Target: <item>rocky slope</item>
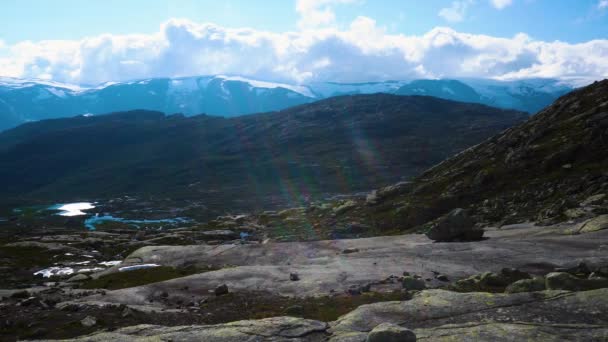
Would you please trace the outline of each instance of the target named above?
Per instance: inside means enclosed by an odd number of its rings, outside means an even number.
[[[56,119],[27,124],[0,134],[0,174],[1,198],[18,197],[37,201],[44,199],[53,201],[88,198],[115,198],[124,195],[147,195],[165,198],[195,198],[205,205],[225,210],[250,210],[276,205],[291,205],[332,194],[366,190],[404,178],[412,177],[428,167],[521,121],[526,117],[524,113],[427,97],[376,94],[338,97],[281,111],[233,118],[216,117],[203,115],[194,117],[166,116],[158,112],[137,111],[90,117],[81,116],[68,119]]]
[[[606,213],[605,201],[608,190],[608,79],[567,94],[522,124],[511,128],[427,170],[410,183],[399,183],[373,192],[367,198],[352,201],[342,215],[334,215],[326,220],[318,218],[317,222],[356,221],[376,227],[405,230],[420,226],[456,208],[465,208],[478,224],[496,223],[500,224],[530,221],[547,224],[569,220],[581,220]]]

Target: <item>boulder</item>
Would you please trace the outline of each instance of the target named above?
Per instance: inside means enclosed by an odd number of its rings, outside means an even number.
[[[575,234],[580,234],[593,232],[601,230],[608,228],[608,215],[601,215],[594,218],[587,220],[576,226],[571,230],[567,232]]]
[[[532,277],[528,274],[513,268],[504,268],[498,273],[486,272],[472,276],[468,278],[459,280],[451,285],[450,288],[459,292],[473,292],[477,291],[490,292],[500,292],[504,291],[506,287],[513,283],[523,279],[528,279]]]
[[[600,277],[584,278],[580,278],[565,272],[551,272],[546,277],[546,288],[549,290],[583,291],[604,288],[608,288],[608,278]]]
[[[207,231],[201,232],[201,238],[204,240],[232,240],[237,239],[241,236],[239,234],[231,230],[214,230],[210,231]]]
[[[412,190],[412,182],[403,181],[396,184],[372,191],[371,193],[366,196],[366,205],[374,205],[379,203],[387,199],[395,196],[401,194],[406,193]]]
[[[465,210],[460,208],[458,208],[453,210],[449,213],[432,222],[430,227],[425,234],[430,239],[436,241],[474,240],[478,240],[482,238],[484,231],[475,227],[474,223]]]
[[[83,326],[86,327],[91,327],[96,325],[97,323],[97,321],[95,317],[91,316],[88,316],[86,317],[80,321]]]
[[[515,282],[509,285],[505,290],[506,293],[534,292],[541,291],[545,290],[545,279],[542,277],[535,277],[531,279],[522,279]]]
[[[583,201],[581,202],[581,206],[598,205],[603,203],[606,199],[606,194],[602,194],[604,193],[600,194],[597,194],[589,197]]]
[[[389,323],[382,323],[375,327],[368,335],[366,342],[416,342],[416,336],[414,332],[408,329],[402,327],[398,325]]]
[[[411,276],[405,276],[402,281],[402,285],[404,289],[411,290],[422,290],[426,288],[426,285],[424,281],[420,279],[415,278]]]
[[[215,288],[214,292],[216,296],[219,296],[224,295],[229,293],[228,286],[225,284],[223,284]]]

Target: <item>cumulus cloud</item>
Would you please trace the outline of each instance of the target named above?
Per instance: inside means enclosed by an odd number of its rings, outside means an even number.
[[[603,9],[608,8],[608,0],[600,0],[597,5],[598,9]]]
[[[512,4],[512,0],[491,0],[491,3],[495,8],[500,10],[511,5]]]
[[[294,32],[276,33],[251,29],[229,28],[212,24],[173,19],[162,24],[158,33],[143,35],[100,35],[79,40],[27,41],[5,46],[5,55],[0,55],[0,75],[27,78],[43,78],[68,83],[95,84],[103,82],[146,78],[220,74],[239,75],[251,78],[289,83],[301,83],[317,81],[354,82],[378,81],[390,79],[478,77],[514,79],[518,78],[539,77],[597,79],[608,77],[608,40],[595,40],[578,44],[538,41],[524,34],[506,38],[458,32],[449,28],[437,27],[422,35],[391,34],[369,17],[358,17],[345,29],[330,27],[309,28]]]
[[[452,2],[450,7],[443,8],[439,11],[438,15],[446,20],[450,22],[460,22],[464,20],[469,6],[473,4],[473,0],[458,0]]]
[[[296,5],[296,11],[300,14],[300,19],[297,25],[301,28],[312,28],[322,26],[330,25],[335,23],[335,14],[332,8],[332,5],[353,3],[356,0],[297,0]]]

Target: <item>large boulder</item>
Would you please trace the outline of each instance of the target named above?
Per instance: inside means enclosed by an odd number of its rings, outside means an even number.
[[[430,227],[425,234],[430,239],[436,241],[457,241],[478,240],[482,238],[484,233],[483,229],[476,228],[474,223],[465,210],[460,208],[458,208],[453,210],[449,213],[432,222]]]

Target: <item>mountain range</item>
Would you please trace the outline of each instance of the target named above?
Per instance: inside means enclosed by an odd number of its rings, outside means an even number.
[[[101,115],[45,120],[25,124],[0,134],[0,183],[3,198],[16,197],[32,200],[67,200],[117,197],[125,195],[202,199],[206,205],[227,208],[254,208],[275,205],[291,205],[332,194],[361,191],[415,176],[425,169],[526,119],[527,113],[423,96],[401,96],[385,94],[340,96],[275,112],[255,114],[231,118],[203,115],[189,117],[142,110]]]
[[[548,105],[560,96],[572,90],[573,86],[554,79],[532,79],[516,81],[500,81],[480,79],[392,81],[364,83],[346,83],[318,82],[302,85],[292,85],[247,79],[242,76],[211,76],[149,79],[118,83],[111,82],[96,86],[79,86],[47,81],[0,78],[0,130],[11,128],[23,123],[45,119],[81,115],[92,115],[140,109],[159,111],[170,114],[179,113],[189,116],[203,113],[229,117],[247,114],[280,110],[296,105],[308,103],[339,95],[383,93],[402,95],[425,95],[463,102],[479,103],[501,108],[518,110],[533,113]]]

